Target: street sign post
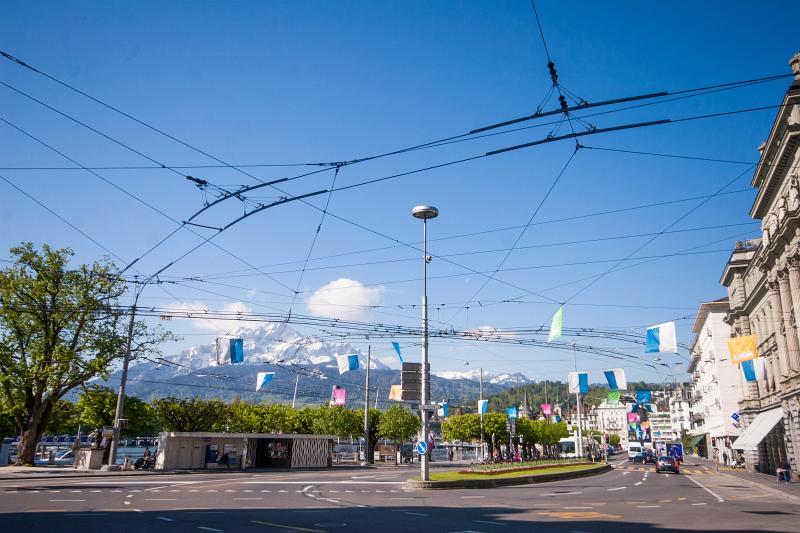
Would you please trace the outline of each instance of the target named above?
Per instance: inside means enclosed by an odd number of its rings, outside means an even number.
[[[428,447],[427,443],[423,440],[420,441],[416,443],[416,452],[421,456],[425,455],[427,453]]]

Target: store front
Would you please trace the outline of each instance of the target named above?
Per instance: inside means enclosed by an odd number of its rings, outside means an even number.
[[[182,469],[221,469],[272,468],[286,469],[295,468],[323,468],[332,466],[332,454],[335,437],[322,435],[239,433],[182,432],[164,432],[159,435],[156,468],[165,470]]]

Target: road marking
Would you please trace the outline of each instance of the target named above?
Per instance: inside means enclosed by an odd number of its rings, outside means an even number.
[[[659,503],[672,503],[672,500],[670,499],[667,499],[663,500],[659,500]]]
[[[541,496],[554,496],[573,495],[582,494],[582,492],[580,491],[575,491],[573,492],[568,492],[548,493],[543,493],[539,495]]]
[[[174,519],[166,517],[160,516],[158,516],[157,519],[168,522],[174,522]]]
[[[416,498],[408,497],[390,497],[390,499],[395,500],[411,500]]]
[[[312,529],[280,524],[273,523],[257,520],[251,520],[251,523],[276,527],[287,529],[316,533],[326,533],[322,530]]]
[[[126,498],[131,498],[134,496],[132,495],[127,495]]]
[[[485,498],[485,496],[461,496],[462,499],[478,499]]]
[[[633,484],[636,486],[638,486],[642,484],[644,482],[640,481]]]
[[[689,480],[696,484],[710,494],[716,498],[720,503],[724,502],[724,499],[696,480],[692,477],[688,477]]]
[[[638,505],[637,508],[659,508],[662,506],[658,505]]]
[[[608,491],[615,491],[622,490],[627,488],[626,486],[621,486],[623,487],[610,488],[606,490]]]
[[[223,532],[224,530],[214,528],[203,526],[198,526],[198,529],[214,532]]]
[[[87,500],[83,499],[51,499],[47,501],[54,502],[84,502]]]
[[[176,498],[158,498],[154,499],[146,498],[145,501],[176,501]]]
[[[126,505],[130,505],[132,504],[128,501],[127,501],[122,502]]]
[[[628,471],[624,471],[623,473],[623,477],[624,475],[628,475],[632,472]]]

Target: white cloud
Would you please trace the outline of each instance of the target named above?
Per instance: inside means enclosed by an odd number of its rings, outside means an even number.
[[[240,315],[244,317],[251,312],[251,308],[242,302],[231,302],[224,305],[220,308],[209,309],[207,305],[200,302],[176,302],[166,306],[174,320],[185,320],[190,322],[195,328],[219,334],[231,333],[241,327],[253,327],[257,322],[236,318]],[[231,319],[224,319],[208,318],[208,314],[213,312],[231,316]]]
[[[315,315],[320,316],[357,320],[366,318],[370,307],[381,304],[384,287],[367,287],[358,281],[346,278],[339,278],[319,288],[305,301],[310,312]]]

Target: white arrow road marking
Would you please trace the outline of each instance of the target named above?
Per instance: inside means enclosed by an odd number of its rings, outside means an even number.
[[[622,486],[620,487],[612,488],[608,488],[607,491],[615,491],[622,490],[627,488],[626,486]]]

